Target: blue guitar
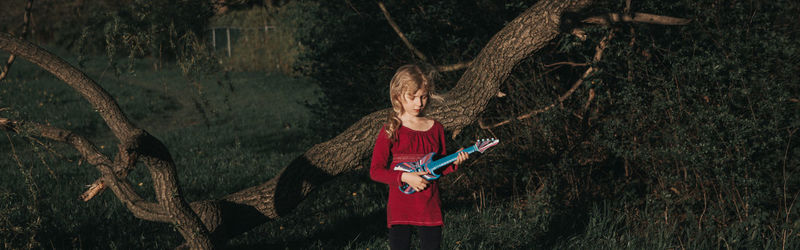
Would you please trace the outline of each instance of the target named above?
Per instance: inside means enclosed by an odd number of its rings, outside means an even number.
[[[405,162],[396,164],[393,169],[395,170],[409,172],[427,172],[427,174],[421,176],[427,180],[434,180],[440,177],[435,171],[453,162],[457,159],[458,154],[462,151],[470,154],[477,151],[482,153],[487,149],[498,144],[500,140],[492,138],[490,139],[483,139],[479,140],[472,146],[444,157],[436,161],[432,161],[433,156],[437,153],[433,152],[429,153],[417,161],[411,162]],[[412,194],[417,192],[407,184],[403,182],[403,185],[399,187],[402,192],[406,194]]]

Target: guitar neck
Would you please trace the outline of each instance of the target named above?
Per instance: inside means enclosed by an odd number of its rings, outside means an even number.
[[[429,168],[432,172],[437,170],[440,168],[448,165],[456,160],[459,153],[460,152],[465,152],[469,154],[470,154],[477,151],[477,147],[476,146],[472,146],[472,147],[467,148],[447,156],[435,161],[429,163]]]

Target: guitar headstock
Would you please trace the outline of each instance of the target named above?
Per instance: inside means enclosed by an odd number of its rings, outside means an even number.
[[[482,139],[478,140],[475,144],[476,150],[482,153],[487,149],[498,144],[499,143],[499,139],[492,138],[488,138],[486,139]]]

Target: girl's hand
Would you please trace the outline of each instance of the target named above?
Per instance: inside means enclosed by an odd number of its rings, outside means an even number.
[[[429,183],[429,182],[425,179],[420,176],[427,174],[427,172],[404,172],[401,177],[401,181],[408,184],[411,187],[417,192],[421,191],[425,189]]]
[[[469,154],[465,152],[461,151],[464,149],[462,148],[458,150],[459,152],[459,153],[456,159],[453,164],[458,165],[460,165],[469,158]]]

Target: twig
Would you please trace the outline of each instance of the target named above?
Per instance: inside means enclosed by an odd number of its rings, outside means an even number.
[[[787,207],[787,180],[788,178],[786,169],[787,165],[788,154],[791,144],[794,133],[798,131],[796,127],[794,130],[789,131],[788,142],[784,154],[783,165],[782,169],[783,175],[783,204],[785,211],[787,224],[789,220],[789,215],[792,207],[794,204],[794,200],[792,205]],[[795,200],[798,198],[795,196]]]
[[[587,37],[585,30],[579,28],[575,28],[571,30],[570,33],[575,36],[582,41],[584,41],[588,38]]]
[[[473,61],[469,61],[467,62],[461,62],[454,64],[449,65],[435,66],[436,70],[439,72],[445,72],[454,71],[462,69],[467,68],[471,65]]]
[[[547,111],[560,104],[574,93],[579,86],[583,84],[584,80],[597,70],[595,66],[590,66],[582,75],[571,87],[570,89],[560,96],[551,104],[543,108],[531,111],[528,113],[490,125],[486,125],[483,121],[479,121],[479,126],[483,129],[489,129],[494,128],[508,124],[514,120],[522,120]],[[600,43],[595,47],[596,52],[593,58],[593,63],[598,62],[602,57],[603,51],[607,48],[609,40],[613,37],[614,33],[612,31],[600,41]],[[589,101],[593,99],[591,95]]]
[[[360,16],[362,16],[362,15],[358,10],[358,9],[354,7],[354,6],[350,0],[347,0],[345,1],[350,8],[357,14]]]
[[[568,62],[558,62],[550,64],[549,64],[542,66],[545,67],[552,67],[560,65],[567,65],[571,66],[576,67],[588,66],[590,64],[586,63],[582,63]]]
[[[379,1],[378,4],[388,23],[403,42],[408,49],[418,58],[423,61],[428,62],[428,58],[411,43],[404,34],[399,27],[394,21],[390,14],[383,3]],[[435,66],[436,71],[441,72],[445,72],[454,71],[462,69],[467,68],[472,64],[472,60],[467,62],[461,62],[449,65]]]
[[[604,25],[608,25],[612,23],[627,22],[645,23],[665,25],[685,25],[692,21],[689,19],[681,18],[645,13],[637,12],[630,15],[627,14],[611,13],[605,15],[590,17],[581,21],[585,23]]]
[[[47,125],[28,122],[14,121],[4,118],[0,118],[0,128],[20,133],[20,127],[24,126],[31,128],[31,132],[35,132],[35,135],[61,142],[69,144],[76,148],[79,152],[90,164],[98,166],[106,166],[110,168],[112,164],[111,160],[97,150],[93,143],[81,136],[66,130],[60,129]],[[99,180],[91,185],[90,189],[80,196],[86,202],[100,192],[94,189],[104,189],[103,181]]]
[[[624,13],[627,14],[631,13],[630,12],[631,6],[631,0],[626,0],[626,4],[624,9]]]
[[[590,89],[589,92],[589,96],[585,104],[584,105],[583,110],[584,108],[584,113],[589,111],[588,110],[588,109],[591,103],[595,97],[596,96],[595,91],[594,89]],[[584,117],[586,117],[585,114]]]
[[[428,61],[426,56],[421,52],[414,47],[406,37],[391,17],[388,11],[385,7],[383,3],[379,1],[378,4],[388,22],[409,50],[411,50],[417,57],[423,61]]]
[[[9,141],[9,145],[11,146],[12,156],[18,166],[20,173],[24,176],[28,189],[32,204],[27,207],[29,212],[35,217],[30,224],[29,228],[34,231],[34,232],[29,239],[28,244],[29,247],[34,246],[39,244],[35,240],[36,231],[41,224],[41,217],[39,214],[39,198],[38,200],[39,193],[39,189],[31,173],[31,168],[26,169],[24,166],[17,153],[13,142],[10,136],[7,131],[4,131]]]
[[[21,38],[26,39],[29,27],[30,18],[32,5],[33,0],[29,0],[25,8],[25,13],[23,19],[23,27],[21,35]],[[6,64],[0,72],[0,81],[4,80],[7,76],[13,63],[14,63],[16,56],[15,54],[11,54],[8,59]]]

